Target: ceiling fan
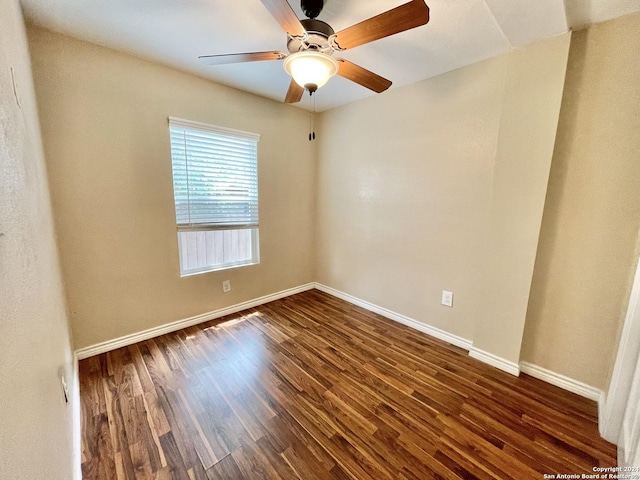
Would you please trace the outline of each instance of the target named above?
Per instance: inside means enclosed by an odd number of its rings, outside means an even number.
[[[214,65],[271,60],[284,60],[284,69],[293,77],[285,98],[285,103],[295,103],[300,101],[305,90],[312,94],[336,74],[361,85],[377,93],[384,92],[393,82],[342,58],[334,58],[333,54],[384,38],[429,23],[429,8],[423,0],[413,0],[336,33],[330,25],[316,18],[323,10],[324,0],[301,0],[301,7],[307,18],[300,21],[287,0],[260,0],[287,34],[287,47],[289,54],[279,51],[270,51],[202,56],[198,57],[201,62],[208,65]]]

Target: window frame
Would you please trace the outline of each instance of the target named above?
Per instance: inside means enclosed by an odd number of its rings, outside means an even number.
[[[259,233],[259,228],[247,229],[247,230],[251,230],[251,243],[252,255],[250,260],[245,261],[231,262],[215,266],[208,266],[192,269],[184,270],[182,264],[182,242],[178,238],[178,248],[180,267],[180,278],[212,272],[260,264]],[[186,232],[177,232],[178,235]],[[237,229],[228,229],[232,231]]]
[[[260,138],[259,134],[173,117],[168,117],[172,179],[173,199],[177,237],[180,274],[180,278],[190,276],[253,265],[260,264],[259,219],[258,145]],[[174,145],[172,127],[183,129],[187,132],[192,131],[224,137],[227,141],[235,139],[248,140],[255,143],[255,156],[249,160],[255,162],[251,167],[256,181],[252,186],[255,190],[255,222],[250,224],[222,222],[192,222],[189,213],[189,224],[179,223],[178,207],[179,203],[176,197],[176,176],[174,152],[174,148],[179,148]],[[251,255],[247,260],[232,261],[193,268],[185,268],[183,261],[183,243],[188,241],[185,237],[181,238],[182,233],[188,234],[200,232],[227,231],[239,231],[242,230],[250,230]],[[185,142],[183,147],[185,151],[185,168],[187,179],[189,175],[188,156],[188,146]],[[213,146],[210,153],[220,155]],[[222,161],[223,166],[229,162]]]

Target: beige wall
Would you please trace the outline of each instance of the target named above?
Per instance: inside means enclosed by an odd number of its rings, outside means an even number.
[[[4,480],[45,479],[71,479],[73,474],[72,435],[72,407],[64,403],[59,374],[60,369],[72,384],[72,360],[63,289],[53,231],[53,225],[45,165],[42,150],[27,45],[20,8],[16,0],[0,0],[0,367],[0,478]]]
[[[323,114],[319,144],[317,279],[322,283],[472,341],[479,348],[517,363],[550,163],[566,65],[569,34],[542,43]],[[454,308],[440,306],[441,290],[454,291]],[[492,316],[498,306],[501,315]]]
[[[477,287],[480,277],[480,256],[485,236],[496,142],[501,111],[507,58],[503,56],[327,112],[321,116],[319,141],[317,280],[324,284],[467,339],[472,339],[474,314],[478,301]],[[453,290],[455,307],[450,309],[439,304],[442,289]]]
[[[638,257],[638,235],[640,224],[640,61],[640,15],[633,15],[594,26],[575,33],[572,44],[557,139],[550,178],[523,345],[523,359],[600,388],[606,387],[631,287],[632,277]]]
[[[529,295],[560,108],[570,41],[570,33],[514,51],[509,56],[502,112],[493,177],[487,239],[483,254],[483,267],[480,285],[480,300],[473,339],[475,349],[490,353],[518,365]]]
[[[294,107],[257,97],[117,52],[36,28],[28,29],[45,152],[50,171],[54,211],[76,348],[84,347],[300,285],[313,280],[313,233],[314,181],[313,147],[308,140],[308,114]],[[260,265],[180,278],[178,261],[167,116],[174,116],[262,134],[259,146],[260,223]],[[232,291],[223,295],[221,281],[231,279]]]

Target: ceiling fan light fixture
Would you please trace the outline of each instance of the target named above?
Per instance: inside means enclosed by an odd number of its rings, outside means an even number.
[[[328,80],[338,72],[338,62],[332,57],[324,53],[306,50],[294,53],[284,59],[284,69],[294,80],[301,87],[309,89],[309,85],[319,88],[326,84]]]

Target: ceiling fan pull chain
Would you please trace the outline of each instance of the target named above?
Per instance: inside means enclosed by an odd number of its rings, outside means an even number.
[[[309,141],[312,141],[313,125],[313,112],[310,112],[309,123]],[[312,96],[311,92],[310,91],[310,96]]]
[[[311,141],[315,140],[316,136],[315,131],[315,113],[316,107],[315,96],[313,91],[309,90],[310,95],[312,100],[312,112],[309,114],[311,115],[310,120],[310,126],[309,141]]]

